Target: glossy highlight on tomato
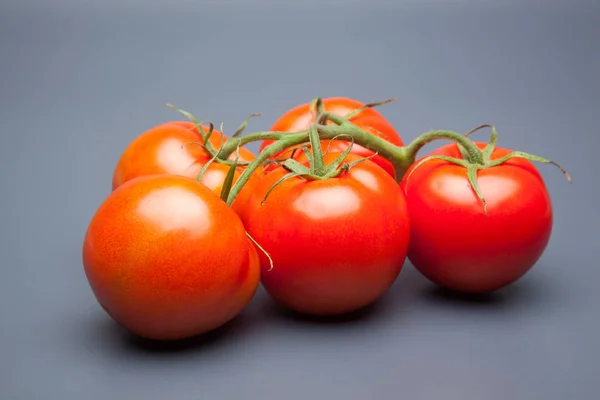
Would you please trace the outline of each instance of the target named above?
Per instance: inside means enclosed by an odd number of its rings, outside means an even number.
[[[408,257],[417,270],[430,280],[438,285],[455,291],[467,293],[483,293],[498,290],[518,280],[534,266],[549,243],[553,222],[553,214],[551,200],[541,176],[531,161],[520,158],[513,158],[498,166],[479,170],[477,174],[477,182],[487,203],[487,216],[482,203],[469,183],[465,168],[439,159],[430,160],[415,169],[415,164],[404,177],[401,185],[405,193],[411,220],[411,238]],[[443,155],[463,159],[456,144],[449,144],[434,151],[429,155]],[[491,156],[492,161],[513,151],[496,147]],[[486,144],[476,142],[477,147],[483,149]]]
[[[261,263],[261,282],[265,289],[277,302],[297,312],[314,315],[332,315],[352,312],[373,303],[389,289],[399,275],[406,257],[410,224],[404,196],[395,180],[373,162],[366,160],[335,178],[308,180],[298,177],[284,181],[272,190],[263,205],[263,200],[271,187],[288,172],[281,167],[267,174],[257,185],[249,200],[243,220],[247,230],[272,258],[273,268],[264,254],[259,252]],[[324,157],[328,164],[340,154],[330,153]],[[351,154],[345,159],[349,163],[361,157]]]
[[[402,139],[390,122],[375,108],[368,108],[351,118],[350,122],[370,133],[398,146],[404,145]],[[279,117],[269,129],[276,132],[295,132],[308,129],[315,119],[309,103],[305,103],[292,108]],[[323,99],[323,106],[324,110],[340,116],[344,116],[364,106],[365,103],[345,97],[332,97]],[[322,140],[322,146],[324,150],[328,148],[330,152],[342,152],[352,144],[345,140]],[[391,176],[395,175],[393,165],[383,157],[376,155],[370,160],[388,172]],[[373,152],[357,144],[352,145],[351,153],[364,157],[373,156]],[[288,157],[292,155],[293,147],[277,155],[277,157]],[[264,140],[260,146],[260,151],[273,142],[272,140]],[[297,152],[293,155],[302,154]]]
[[[149,175],[130,180],[111,193],[100,206],[90,222],[84,240],[82,254],[85,273],[96,299],[113,319],[136,335],[155,340],[177,340],[205,333],[223,325],[237,316],[252,299],[259,283],[260,273],[259,261],[255,246],[247,238],[243,224],[235,212],[207,187],[190,178],[173,175]]]

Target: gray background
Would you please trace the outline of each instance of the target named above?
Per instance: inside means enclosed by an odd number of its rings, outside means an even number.
[[[0,5],[0,183],[1,261],[0,399],[206,399],[221,398],[244,399],[370,399],[597,399],[600,279],[597,151],[600,134],[597,130],[600,101],[599,8],[591,2],[403,2],[403,6],[366,1],[268,5],[255,2],[143,1],[16,1]],[[570,186],[555,167],[540,165],[555,205],[555,226],[549,247],[535,268],[521,282],[485,300],[443,296],[407,264],[397,283],[375,307],[353,319],[328,322],[299,319],[279,311],[262,292],[230,327],[205,339],[158,347],[129,337],[108,318],[94,300],[81,266],[81,244],[88,222],[109,191],[113,167],[125,146],[136,136],[157,123],[180,117],[164,105],[168,102],[224,125],[229,134],[251,112],[265,113],[250,123],[249,131],[265,129],[287,109],[318,96],[350,96],[367,102],[397,96],[399,100],[380,109],[408,141],[432,127],[464,131],[483,123],[496,124],[501,144],[558,160],[571,172],[575,183]],[[487,132],[476,137],[487,141]]]

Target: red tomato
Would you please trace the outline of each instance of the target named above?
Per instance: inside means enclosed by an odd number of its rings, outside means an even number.
[[[145,132],[134,140],[125,150],[117,163],[113,176],[113,191],[127,181],[137,177],[155,174],[171,174],[185,176],[195,179],[204,165],[210,160],[211,156],[199,145],[194,143],[202,142],[198,129],[191,121],[172,121],[155,127]],[[201,181],[219,194],[229,167],[214,161]],[[217,150],[227,139],[221,132],[214,130],[209,140]],[[251,190],[252,181],[244,189],[233,206],[238,212]],[[245,148],[240,148],[240,161],[249,162],[255,158],[251,151]],[[236,174],[236,179],[243,170],[241,166]],[[221,176],[221,181],[217,183],[216,178]],[[228,158],[235,159],[235,153]],[[204,127],[207,132],[208,127]]]
[[[534,266],[548,244],[552,228],[553,216],[550,198],[541,176],[532,163],[524,159],[514,158],[499,166],[478,171],[477,182],[487,203],[487,217],[484,213],[483,205],[468,182],[465,168],[439,159],[429,161],[423,164],[407,179],[414,166],[406,174],[401,185],[406,195],[411,221],[411,239],[408,256],[413,265],[427,278],[438,285],[456,291],[468,293],[479,293],[497,290],[510,284],[520,278]],[[431,154],[448,156],[463,159],[456,144],[449,144],[438,149]],[[497,148],[492,154],[492,161],[513,151],[506,149]],[[481,148],[485,147],[485,143],[475,143]]]
[[[405,260],[409,237],[409,221],[404,196],[394,179],[375,164],[367,160],[354,166],[350,171],[335,178],[309,181],[296,177],[283,182],[272,191],[262,207],[261,202],[272,185],[288,172],[282,168],[275,169],[260,180],[248,202],[243,219],[247,230],[270,255],[274,264],[272,270],[264,253],[259,252],[262,267],[261,280],[265,289],[276,301],[298,312],[315,315],[330,315],[351,312],[368,305],[384,294],[397,278]],[[324,158],[327,164],[340,154],[331,153]],[[349,162],[361,157],[350,154],[345,161]]]
[[[399,146],[403,146],[403,141],[392,125],[383,116],[380,112],[373,108],[368,108],[350,119],[351,122],[366,131]],[[305,103],[291,109],[282,115],[271,127],[271,131],[282,132],[295,132],[307,129],[315,120],[310,108],[310,103]],[[343,117],[351,112],[364,106],[365,104],[355,100],[343,97],[323,98],[324,110]],[[330,152],[342,152],[352,143],[345,140],[322,140],[323,151],[325,152],[331,141]],[[377,155],[370,160],[387,171],[391,176],[395,176],[394,168],[391,163],[381,156]],[[366,157],[371,156],[373,152],[359,145],[353,144],[351,152]],[[290,157],[292,149],[287,149],[276,157]],[[266,140],[261,143],[260,150],[273,142],[272,140]]]
[[[253,297],[259,283],[259,259],[253,244],[248,240],[241,219],[215,193],[193,179],[174,175],[151,175],[130,180],[111,193],[99,208],[90,222],[83,244],[83,265],[88,280],[96,299],[113,319],[136,335],[157,340],[171,340],[187,338],[212,330],[231,320],[243,310]]]

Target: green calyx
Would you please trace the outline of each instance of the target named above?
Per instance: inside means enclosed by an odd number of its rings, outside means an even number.
[[[497,132],[494,126],[489,124],[477,126],[463,135],[466,137],[486,127],[491,128],[491,139],[482,151],[476,146],[471,146],[468,150],[460,142],[456,142],[463,158],[458,158],[441,155],[434,155],[425,157],[416,163],[407,177],[407,181],[415,170],[425,163],[432,160],[437,159],[460,166],[466,169],[466,174],[469,182],[475,193],[483,206],[484,214],[487,215],[487,202],[481,191],[477,181],[477,175],[478,171],[499,166],[511,159],[516,157],[538,162],[551,164],[557,166],[565,176],[568,181],[572,184],[572,179],[565,169],[557,163],[549,159],[519,151],[514,151],[500,158],[493,160],[491,158],[497,143],[498,137]],[[475,153],[474,149],[478,150]]]
[[[282,183],[290,179],[298,177],[309,181],[314,180],[318,180],[333,179],[348,171],[357,164],[375,156],[376,153],[368,157],[358,159],[349,163],[345,162],[346,157],[348,156],[352,149],[353,142],[350,136],[351,144],[338,157],[329,164],[325,164],[324,155],[322,151],[321,142],[316,124],[314,124],[308,129],[311,151],[308,146],[300,147],[309,162],[307,166],[290,157],[281,164],[289,172],[277,181],[266,193],[262,203],[264,205],[270,193],[278,186]],[[325,154],[329,154],[330,142]],[[334,140],[344,135],[338,135],[331,140]]]

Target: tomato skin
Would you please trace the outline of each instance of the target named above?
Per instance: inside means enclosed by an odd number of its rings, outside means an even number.
[[[285,181],[272,191],[262,207],[261,202],[269,188],[287,172],[282,167],[270,172],[258,183],[249,201],[243,220],[248,232],[271,255],[274,265],[272,270],[265,255],[260,251],[262,285],[272,298],[284,306],[303,314],[324,315],[343,314],[357,310],[371,304],[386,292],[400,273],[405,260],[409,237],[409,221],[404,195],[392,177],[372,162],[364,161],[337,178],[313,181],[296,178]],[[339,154],[331,153],[324,158],[329,163]],[[348,155],[347,162],[361,157]]]
[[[540,258],[550,239],[553,221],[551,200],[539,171],[527,160],[514,158],[499,166],[478,171],[478,184],[487,203],[487,217],[484,213],[482,204],[475,194],[468,181],[465,168],[439,160],[433,160],[421,165],[412,175],[407,183],[407,178],[414,165],[404,177],[401,186],[406,195],[411,221],[411,239],[408,255],[409,260],[423,275],[436,284],[454,291],[466,293],[484,293],[498,290],[516,281],[528,272]],[[429,154],[462,158],[456,144],[448,144]],[[495,160],[513,151],[497,148],[490,157]],[[475,142],[479,148],[486,147],[484,143]]]
[[[151,175],[130,180],[111,193],[100,206],[89,224],[83,244],[82,256],[85,273],[96,299],[113,319],[136,335],[155,340],[177,340],[208,332],[231,320],[244,309],[253,297],[259,283],[260,269],[254,245],[247,239],[241,219],[208,188],[190,178],[172,175]]]
[[[121,156],[114,170],[112,185],[113,190],[130,180],[141,176],[157,174],[174,174],[196,179],[204,165],[212,158],[198,143],[202,142],[198,129],[191,121],[172,121],[157,126],[143,133],[130,143]],[[201,182],[211,188],[215,193],[220,194],[229,166],[216,162],[212,162]],[[232,206],[238,213],[242,208],[247,196],[251,190],[252,182],[249,182],[244,188]],[[220,131],[214,130],[209,140],[217,150],[227,139]],[[245,148],[240,148],[240,161],[249,162],[255,158],[251,151]],[[244,169],[239,167],[234,178],[236,180]],[[234,159],[237,154],[233,153],[228,159]],[[208,127],[204,127],[207,132]]]
[[[352,123],[372,134],[380,137],[398,146],[404,146],[403,140],[394,128],[382,114],[374,108],[368,108],[350,119]],[[315,121],[310,109],[310,103],[307,103],[294,107],[286,112],[271,126],[270,130],[278,132],[295,132],[308,129]],[[324,110],[342,116],[346,115],[351,112],[364,106],[365,104],[356,100],[344,97],[332,97],[323,99]],[[344,140],[322,140],[323,152],[331,142],[330,152],[343,152],[351,143]],[[381,156],[377,155],[370,160],[388,172],[391,176],[395,176],[394,168],[390,162]],[[373,155],[373,152],[357,144],[353,144],[351,152],[366,157]],[[272,140],[266,140],[261,143],[260,151],[273,142]],[[287,157],[291,156],[291,149],[277,155],[277,157]]]
[[[220,196],[225,180],[230,168],[228,165],[220,163],[212,162],[204,173],[201,180],[199,182],[203,184],[213,191],[216,194]],[[245,209],[249,198],[261,175],[261,170],[259,169],[253,173],[243,187],[236,198],[231,205],[231,207],[237,214],[241,216]],[[234,184],[238,179],[245,169],[240,167],[241,168],[236,168],[236,172],[234,174]]]

